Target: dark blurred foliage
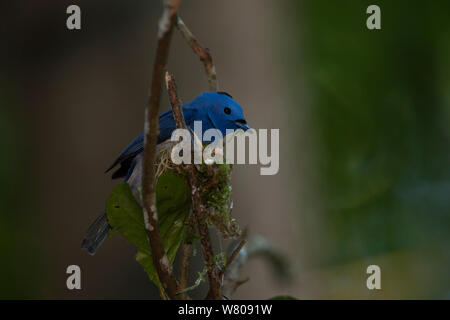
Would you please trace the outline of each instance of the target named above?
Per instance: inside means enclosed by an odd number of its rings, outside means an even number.
[[[40,235],[39,231],[34,229],[32,225],[37,221],[33,218],[28,220],[24,213],[33,209],[24,199],[30,194],[29,185],[25,182],[31,174],[27,169],[26,146],[23,141],[26,129],[26,123],[21,115],[13,111],[18,102],[12,93],[8,93],[9,85],[5,79],[1,79],[0,100],[0,213],[0,260],[0,289],[0,298],[31,298],[37,293],[37,279],[40,270],[34,262],[41,249],[35,241]],[[18,265],[17,261],[22,261]]]
[[[309,90],[310,104],[308,108],[311,131],[316,143],[316,184],[323,227],[320,231],[325,237],[313,245],[313,263],[325,266],[345,264],[356,260],[369,259],[391,253],[423,248],[437,254],[433,257],[439,265],[439,277],[430,280],[429,286],[438,288],[432,294],[441,298],[450,287],[449,265],[450,219],[450,168],[449,164],[450,80],[448,73],[450,69],[450,1],[350,1],[305,1],[292,7],[292,12],[298,12],[297,27],[304,40],[299,42],[305,57],[306,72],[302,80]],[[381,8],[382,29],[373,31],[366,28],[366,7],[377,3]],[[413,261],[407,268],[415,268]]]

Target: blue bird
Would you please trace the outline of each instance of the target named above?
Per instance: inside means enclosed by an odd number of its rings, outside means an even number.
[[[224,92],[205,92],[190,102],[182,106],[183,113],[185,120],[187,126],[193,130],[194,121],[202,121],[202,128],[203,134],[206,130],[214,128],[220,130],[224,137],[227,129],[241,129],[245,131],[250,128],[245,119],[241,106],[228,94]],[[136,199],[140,198],[135,196],[140,188],[142,174],[142,163],[144,143],[144,134],[141,133],[123,150],[115,161],[106,171],[107,172],[120,165],[120,166],[112,175],[113,180],[114,179],[123,177],[125,182],[129,183],[131,189]],[[92,255],[96,253],[98,249],[106,238],[111,228],[109,224],[105,212],[95,220],[88,229],[82,243],[82,248],[87,250]],[[159,144],[171,138],[172,132],[176,129],[176,125],[173,116],[172,110],[168,110],[159,116],[159,127],[160,131],[157,142]]]

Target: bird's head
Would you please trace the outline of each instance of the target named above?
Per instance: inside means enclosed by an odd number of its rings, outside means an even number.
[[[244,132],[250,128],[247,123],[243,114],[243,111],[240,105],[228,94],[224,92],[205,92],[193,100],[191,104],[202,107],[206,112],[207,116],[214,128],[219,129],[224,137],[226,134],[226,129],[234,129],[232,130],[242,129]]]

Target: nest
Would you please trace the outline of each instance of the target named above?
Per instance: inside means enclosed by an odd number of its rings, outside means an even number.
[[[235,238],[241,236],[241,230],[236,220],[231,215],[233,207],[233,203],[231,199],[231,193],[232,189],[231,182],[232,165],[224,163],[220,164],[209,161],[206,163],[196,164],[195,168],[197,172],[198,181],[203,203],[207,208],[207,223],[216,227],[221,234],[223,238]],[[167,141],[158,146],[156,161],[156,179],[169,170],[187,179],[187,165],[183,164],[179,165],[173,163],[171,159],[172,150],[177,142]]]

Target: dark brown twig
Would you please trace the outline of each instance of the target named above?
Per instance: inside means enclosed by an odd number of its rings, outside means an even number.
[[[165,2],[164,11],[159,24],[157,49],[153,69],[149,103],[146,109],[145,120],[144,160],[142,184],[143,188],[143,211],[145,224],[153,261],[160,281],[168,296],[172,299],[177,299],[181,298],[177,294],[177,284],[175,278],[173,277],[171,267],[165,251],[159,230],[156,203],[155,174],[155,168],[154,164],[156,155],[156,146],[158,134],[158,118],[159,108],[163,79],[163,74],[168,58],[171,37],[176,18],[176,14],[180,5],[181,0],[169,0]]]
[[[178,15],[177,20],[177,27],[194,52],[200,59],[204,65],[205,69],[208,79],[210,91],[218,91],[218,83],[217,79],[215,66],[213,62],[212,57],[208,49],[201,46],[198,41],[184,23],[182,19]]]
[[[185,239],[182,246],[181,253],[181,257],[179,274],[178,279],[179,280],[178,285],[178,292],[184,291],[187,287],[187,284],[191,257],[193,244],[191,239],[190,239],[195,231],[195,221],[192,213],[188,218],[186,234]],[[181,294],[182,299],[188,299],[187,293]]]
[[[221,271],[219,275],[219,276],[221,279],[230,265],[234,260],[244,246],[247,242],[247,240],[245,239],[243,239],[232,253],[230,257],[228,259],[225,266]]]
[[[192,207],[194,216],[201,240],[201,245],[204,258],[207,264],[210,289],[207,299],[208,298],[219,300],[222,299],[221,287],[215,262],[208,227],[206,221],[206,212],[207,208],[203,203],[195,167],[193,164],[187,166],[188,172],[188,179],[192,192]],[[186,126],[183,115],[180,102],[177,95],[176,86],[173,76],[166,72],[166,84],[173,113],[177,128],[181,128],[186,129]]]
[[[233,291],[238,290],[236,289],[250,280],[250,279],[251,278],[247,277],[241,280],[239,280],[235,282],[233,287]]]

